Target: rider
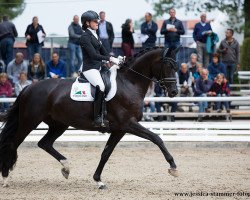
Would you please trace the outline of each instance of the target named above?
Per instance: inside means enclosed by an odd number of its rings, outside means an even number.
[[[85,77],[92,85],[96,87],[96,91],[94,103],[94,127],[105,127],[108,125],[108,121],[104,118],[105,114],[105,110],[106,104],[104,96],[105,85],[104,84],[99,71],[101,67],[102,61],[109,61],[115,64],[119,64],[119,59],[114,57],[110,56],[101,43],[99,38],[97,35],[96,31],[98,28],[98,23],[99,17],[97,13],[93,11],[88,11],[83,13],[81,17],[82,27],[84,31],[80,39],[80,45],[82,49],[83,57],[84,57],[83,62],[82,72]]]

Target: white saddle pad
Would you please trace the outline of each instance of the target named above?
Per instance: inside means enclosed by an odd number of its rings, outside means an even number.
[[[89,83],[79,83],[78,78],[80,77],[77,77],[75,82],[72,85],[70,96],[72,100],[79,101],[94,101],[94,99],[91,94],[91,84]],[[117,77],[117,70],[120,67],[115,65],[110,68],[111,76],[110,74],[111,88],[106,98],[104,99],[107,101],[111,100],[115,95],[117,90],[116,75]]]

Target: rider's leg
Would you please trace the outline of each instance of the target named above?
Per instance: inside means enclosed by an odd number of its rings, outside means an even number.
[[[83,73],[86,78],[92,85],[96,87],[96,91],[94,103],[94,125],[97,127],[101,126],[103,127],[107,126],[108,121],[104,119],[105,113],[105,106],[106,108],[104,94],[105,86],[101,77],[99,70],[95,69],[91,69],[84,72]]]

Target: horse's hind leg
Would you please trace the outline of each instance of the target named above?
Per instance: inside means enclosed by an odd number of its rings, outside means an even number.
[[[67,180],[68,177],[70,172],[68,164],[67,158],[65,157],[52,147],[56,139],[62,135],[68,127],[68,126],[65,125],[58,122],[53,122],[49,124],[49,129],[48,131],[44,136],[38,143],[38,146],[44,150],[60,162],[63,167],[61,171],[63,175]]]

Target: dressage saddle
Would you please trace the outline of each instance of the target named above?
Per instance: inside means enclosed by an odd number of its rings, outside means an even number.
[[[111,73],[109,69],[105,66],[102,66],[100,72],[101,76],[105,86],[105,92],[104,90],[105,97],[107,96],[111,88],[111,84],[110,77]],[[78,80],[81,83],[87,83],[89,82],[83,74],[81,71],[80,76]],[[96,90],[96,86],[95,88],[92,84],[91,86],[91,94],[93,98],[95,98]]]

